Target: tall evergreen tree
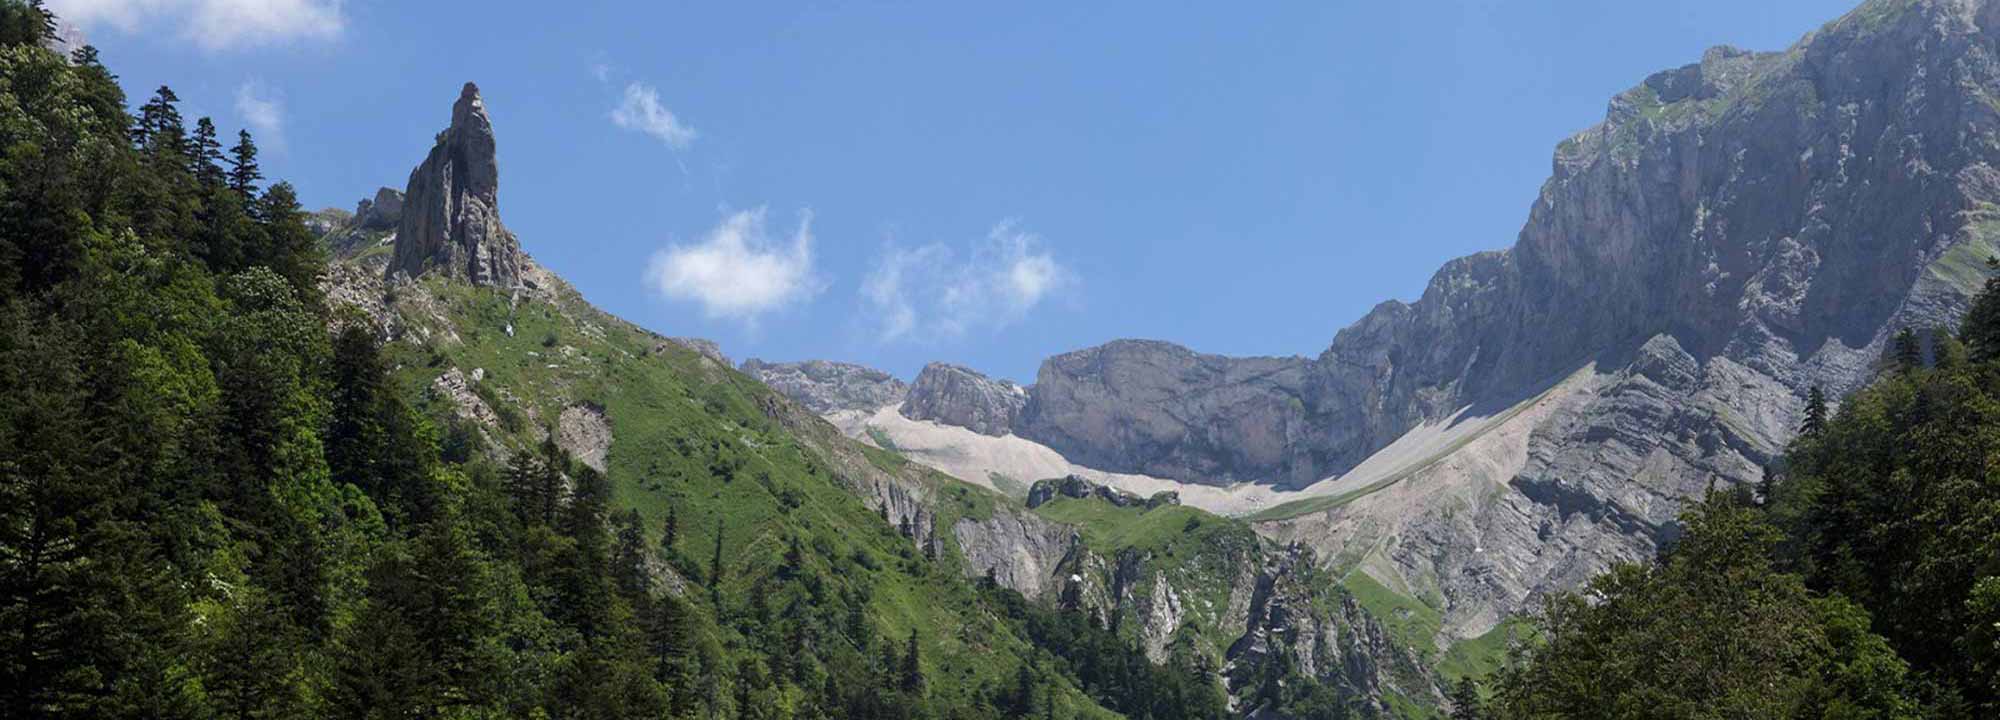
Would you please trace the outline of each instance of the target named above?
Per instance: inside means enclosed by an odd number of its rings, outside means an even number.
[[[913,628],[906,642],[906,649],[901,658],[902,664],[900,670],[900,688],[904,693],[922,694],[925,685],[921,665],[918,636]]]
[[[1483,701],[1479,692],[1477,683],[1470,675],[1462,678],[1453,688],[1451,695],[1452,710],[1450,716],[1451,720],[1484,720]]]
[[[1967,347],[1972,361],[1983,363],[2000,357],[2000,257],[1989,257],[1986,264],[1987,275],[1982,291],[1977,294],[1961,321],[1960,338]]]
[[[1903,373],[1913,372],[1923,367],[1923,352],[1920,340],[1913,329],[1905,327],[1896,332],[1892,344],[1892,362],[1895,370]]]
[[[209,117],[198,118],[192,139],[190,172],[205,189],[226,187],[227,177],[222,166],[223,156],[215,125]]]
[[[1828,421],[1828,413],[1827,398],[1819,385],[1815,384],[1809,388],[1807,396],[1804,417],[1799,433],[1801,437],[1818,437],[1824,430]]]
[[[258,150],[253,138],[248,130],[240,130],[237,143],[230,148],[230,169],[228,175],[228,186],[247,200],[254,197],[257,192],[257,184],[263,177],[257,162]]]

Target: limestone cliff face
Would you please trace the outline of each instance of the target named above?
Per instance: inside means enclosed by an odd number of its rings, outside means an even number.
[[[902,414],[912,419],[933,421],[965,428],[987,435],[1000,436],[1009,433],[1028,398],[1026,389],[1010,381],[993,379],[965,367],[943,363],[931,363],[920,372],[901,407]]]
[[[1889,337],[1900,329],[1952,324],[1983,277],[1982,260],[1993,252],[2000,194],[2000,117],[1993,99],[2000,80],[2000,1],[1933,0],[1869,3],[1779,54],[1713,49],[1697,64],[1655,75],[1613,101],[1604,122],[1561,143],[1550,179],[1515,247],[1448,265],[1416,304],[1387,303],[1341,334],[1314,365],[1323,399],[1308,406],[1357,427],[1393,430],[1459,406],[1506,407],[1585,367],[1587,376],[1525,429],[1513,460],[1450,475],[1433,473],[1345,506],[1261,527],[1276,536],[1365,557],[1370,573],[1443,598],[1448,627],[1473,634],[1549,591],[1570,588],[1614,562],[1648,557],[1673,534],[1675,513],[1710,484],[1753,483],[1797,428],[1804,390],[1817,383],[1837,395],[1867,380]],[[1365,434],[1325,447],[1331,457],[1371,444]]]
[[[1413,429],[1495,417],[1496,431],[1426,461],[1393,486],[1333,508],[1258,524],[1265,535],[1321,549],[1414,596],[1441,598],[1448,631],[1476,634],[1550,590],[1569,589],[1615,561],[1648,557],[1672,534],[1678,509],[1710,484],[1753,483],[1796,429],[1806,388],[1820,384],[1836,397],[1868,380],[1886,343],[1899,329],[1952,325],[1985,277],[1984,261],[2000,244],[2000,0],[1872,0],[1779,53],[1713,49],[1694,64],[1656,74],[1610,101],[1603,121],[1558,144],[1548,179],[1512,247],[1449,261],[1414,302],[1386,301],[1342,331],[1313,358],[1227,358],[1159,342],[1119,341],[1045,360],[1011,430],[1090,468],[1222,485],[1249,481],[1293,488],[1345,473]],[[960,417],[933,406],[932,417]]]
[[[1049,359],[1022,422],[1023,432],[1095,467],[1213,483],[1248,480],[1294,485],[1341,473],[1422,421],[1443,418],[1463,407],[1506,407],[1603,355],[1622,363],[1657,335],[1671,337],[1707,383],[1718,360],[1757,377],[1734,411],[1795,407],[1794,397],[1816,382],[1838,392],[1863,382],[1885,339],[1902,327],[1950,323],[1977,282],[2000,189],[1996,58],[2000,5],[1988,0],[1876,0],[1780,53],[1713,49],[1699,63],[1657,74],[1613,100],[1603,122],[1559,144],[1552,173],[1514,247],[1450,261],[1415,302],[1388,301],[1337,335],[1329,348],[1312,361],[1200,357],[1177,347],[1125,341]],[[1760,428],[1734,441],[1752,466],[1787,438]],[[1742,481],[1741,467],[1727,467],[1725,478]]]
[[[1316,467],[1307,454],[1312,442],[1302,403],[1310,363],[1302,358],[1235,358],[1200,354],[1163,341],[1123,340],[1046,359],[1018,425],[1018,433],[1056,449],[1074,462],[1092,467],[1211,484],[1282,479],[1294,467]]]
[[[909,385],[884,372],[855,364],[819,360],[791,363],[772,363],[753,358],[742,363],[741,371],[822,415],[838,411],[872,411],[881,407],[903,401],[910,391]]]
[[[501,224],[497,207],[498,170],[494,132],[476,85],[467,82],[453,108],[451,125],[441,133],[426,159],[411,172],[402,200],[393,258],[387,273],[417,276],[434,270],[481,285],[512,287],[521,283],[522,261],[518,239]]]

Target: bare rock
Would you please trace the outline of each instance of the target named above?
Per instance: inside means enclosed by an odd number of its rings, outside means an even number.
[[[742,363],[741,371],[820,415],[842,410],[873,410],[902,401],[907,397],[910,386],[884,372],[854,364],[817,360],[793,363],[772,363],[753,358]]]
[[[439,135],[429,155],[410,175],[397,228],[394,258],[387,272],[415,277],[432,270],[481,285],[512,287],[520,285],[522,260],[518,240],[501,223],[497,207],[498,173],[494,132],[476,85],[467,82],[453,108],[451,125]]]
[[[979,433],[996,437],[1008,434],[1028,398],[1027,389],[1010,381],[993,379],[965,367],[943,363],[931,363],[922,370],[910,388],[901,409],[903,415],[912,419],[928,420],[969,429]]]
[[[613,438],[612,427],[603,407],[592,403],[579,403],[567,407],[561,412],[556,429],[556,444],[579,461],[601,473],[606,471],[608,454]]]

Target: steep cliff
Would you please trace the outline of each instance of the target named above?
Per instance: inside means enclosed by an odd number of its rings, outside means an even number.
[[[1028,398],[1027,389],[1009,381],[992,379],[969,368],[943,363],[931,363],[920,372],[901,407],[904,416],[917,420],[929,420],[969,429],[985,435],[1000,436],[1010,432]]]
[[[521,282],[522,266],[518,239],[501,224],[497,207],[498,173],[495,136],[478,88],[468,81],[454,105],[450,126],[439,135],[427,158],[412,171],[403,197],[396,235],[394,258],[387,272],[415,277],[433,270],[480,285],[512,287]]]
[[[1239,511],[1271,499],[1250,516],[1265,535],[1317,548],[1322,562],[1359,571],[1440,614],[1447,636],[1478,636],[1550,590],[1570,588],[1615,561],[1648,557],[1677,531],[1672,520],[1684,502],[1711,484],[1754,483],[1797,428],[1804,392],[1817,384],[1836,397],[1870,377],[1889,338],[1902,329],[1951,325],[1981,283],[2000,228],[2000,3],[1989,0],[1872,0],[1778,53],[1715,48],[1697,63],[1655,74],[1611,101],[1602,122],[1558,144],[1549,177],[1512,247],[1448,261],[1414,302],[1386,301],[1343,330],[1314,358],[1226,358],[1152,341],[1119,341],[1047,359],[1011,431],[1087,468],[1226,488],[1222,494],[1182,491],[1190,503]],[[928,407],[926,415],[950,423],[951,411]]]

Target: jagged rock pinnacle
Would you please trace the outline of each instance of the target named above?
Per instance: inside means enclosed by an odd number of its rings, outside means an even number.
[[[497,208],[498,175],[494,132],[476,84],[467,82],[453,107],[451,126],[441,133],[427,158],[412,171],[407,186],[390,275],[401,273],[413,277],[435,270],[482,285],[509,287],[519,284],[521,260],[517,239],[501,224]]]

